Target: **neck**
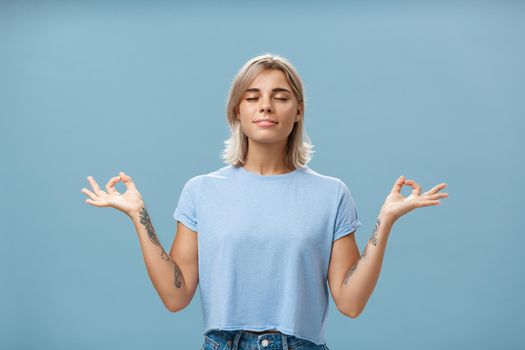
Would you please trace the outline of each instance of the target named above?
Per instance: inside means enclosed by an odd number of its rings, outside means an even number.
[[[250,139],[246,158],[246,162],[243,166],[246,170],[263,175],[277,175],[287,173],[294,170],[293,166],[287,165],[284,159],[285,157],[286,144],[287,140],[284,140],[284,142],[267,144],[252,142]]]

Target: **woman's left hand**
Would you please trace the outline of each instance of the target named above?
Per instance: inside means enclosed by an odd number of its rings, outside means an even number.
[[[448,197],[448,193],[437,193],[441,190],[448,186],[445,182],[437,185],[430,190],[420,195],[421,186],[413,180],[406,180],[404,176],[400,176],[396,181],[390,193],[386,198],[384,203],[381,209],[380,216],[388,219],[394,222],[402,216],[416,208],[436,205],[440,204],[439,198]],[[401,193],[401,189],[405,185],[409,186],[413,188],[412,192],[408,197],[404,197]]]

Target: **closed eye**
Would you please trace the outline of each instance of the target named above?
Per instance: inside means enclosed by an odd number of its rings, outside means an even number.
[[[252,97],[254,98],[246,98],[246,100],[250,101],[259,99],[256,97]],[[289,99],[287,98],[275,98],[278,100],[286,101]]]

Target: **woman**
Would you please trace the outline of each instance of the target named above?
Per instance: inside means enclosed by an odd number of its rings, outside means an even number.
[[[374,231],[361,255],[353,234],[361,224],[349,187],[340,179],[320,174],[308,166],[313,148],[304,130],[304,99],[302,83],[293,65],[283,57],[267,54],[250,59],[241,69],[232,84],[227,105],[227,119],[232,132],[222,156],[227,165],[210,173],[196,176],[185,183],[173,216],[177,221],[177,233],[169,255],[165,252],[158,239],[142,198],[131,178],[122,172],[107,183],[106,192],[102,191],[92,177],[87,178],[94,192],[83,188],[82,192],[91,197],[85,202],[98,207],[110,206],[124,212],[131,218],[138,235],[149,275],[166,308],[175,313],[190,304],[199,283],[205,328],[203,349],[244,349],[271,346],[276,349],[327,349],[324,337],[328,306],[327,283],[338,310],[346,316],[355,318],[362,312],[377,282],[389,234],[395,221],[415,208],[439,204],[439,198],[447,197],[448,193],[437,193],[447,186],[444,182],[422,194],[418,183],[400,176],[395,182],[378,214]],[[126,192],[120,195],[113,186],[120,180],[126,185]],[[412,194],[406,198],[400,193],[404,184],[413,187]]]

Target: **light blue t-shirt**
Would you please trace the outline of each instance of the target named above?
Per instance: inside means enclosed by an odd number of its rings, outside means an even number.
[[[260,331],[275,330],[320,344],[324,344],[325,327],[328,311],[328,288],[327,277],[332,245],[333,241],[354,231],[361,226],[354,201],[346,184],[337,178],[319,174],[307,166],[279,175],[260,175],[242,168],[228,165],[210,173],[193,177],[184,184],[173,218],[198,233],[199,284],[205,336],[211,329]]]

